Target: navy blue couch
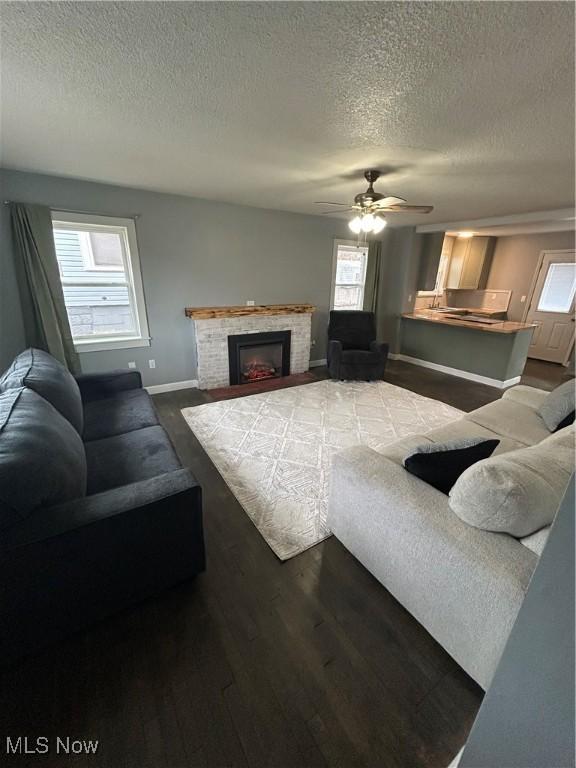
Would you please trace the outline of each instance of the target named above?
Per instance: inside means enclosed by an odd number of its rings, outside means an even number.
[[[49,354],[32,348],[19,355],[0,381],[0,663],[7,663],[174,584],[194,576],[205,569],[201,489],[191,473],[182,467],[136,370],[73,376]]]

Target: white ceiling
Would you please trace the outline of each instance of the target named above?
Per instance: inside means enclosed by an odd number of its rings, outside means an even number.
[[[481,219],[453,222],[446,222],[431,224],[427,223],[419,224],[416,231],[422,233],[443,231],[451,235],[465,232],[477,235],[505,236],[535,234],[549,232],[575,231],[576,219],[574,208],[561,209],[500,216]]]
[[[2,164],[7,167],[101,181],[289,211],[316,212],[313,200],[349,200],[366,186],[361,171],[372,166],[391,170],[376,189],[436,207],[428,217],[397,215],[393,223],[406,224],[464,219],[572,206],[574,199],[574,6],[567,2],[383,2],[155,3],[14,2],[2,5]]]

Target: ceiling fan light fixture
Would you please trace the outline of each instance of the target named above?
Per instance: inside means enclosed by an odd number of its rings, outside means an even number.
[[[361,223],[361,230],[366,233],[369,233],[373,231],[375,223],[375,218],[373,214],[367,213],[362,216]]]
[[[379,216],[376,216],[374,226],[372,231],[376,234],[380,233],[386,226],[387,224],[386,220]]]
[[[362,229],[362,220],[360,216],[356,216],[350,221],[348,225],[352,232],[356,234],[360,233]]]

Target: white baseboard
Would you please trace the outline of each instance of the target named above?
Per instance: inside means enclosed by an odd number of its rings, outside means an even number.
[[[156,394],[192,388],[198,388],[198,380],[189,380],[185,381],[175,382],[170,383],[147,386],[144,388],[151,394]]]
[[[311,368],[325,366],[327,365],[327,359],[320,359],[318,360],[310,360],[309,367]]]
[[[427,368],[450,375],[466,379],[472,381],[501,389],[507,388],[517,384],[521,381],[521,377],[518,376],[508,380],[500,380],[461,370],[424,360],[397,353],[390,353],[389,358],[393,360],[397,360]]]

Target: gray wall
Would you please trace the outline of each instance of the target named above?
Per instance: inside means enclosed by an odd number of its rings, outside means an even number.
[[[142,371],[146,385],[191,380],[196,374],[192,324],[184,315],[184,306],[243,304],[250,298],[260,303],[311,302],[319,308],[313,319],[313,359],[325,358],[325,332],[330,299],[333,246],[333,237],[351,238],[345,221],[325,217],[301,215],[205,201],[198,199],[49,176],[2,170],[0,174],[1,199],[44,204],[56,209],[61,208],[121,216],[139,214],[136,226],[152,343],[150,347],[81,354],[82,370],[89,372],[125,366],[133,359]],[[7,206],[0,207],[0,371],[25,344],[24,334],[12,254]],[[156,359],[156,368],[152,370],[147,366],[150,358]]]
[[[404,227],[385,231],[385,236],[383,240],[381,277],[378,308],[378,335],[381,340],[389,342],[391,353],[400,352],[400,326],[401,313],[412,312],[416,298],[421,253],[425,237],[416,233],[414,227]]]
[[[459,763],[460,768],[571,768],[575,765],[574,750],[574,658],[575,636],[574,630],[575,572],[574,562],[575,504],[573,476],[568,492],[562,503],[545,549],[535,572],[493,680],[484,700]]]
[[[508,314],[509,319],[515,321],[522,321],[526,303],[521,303],[521,297],[529,294],[539,257],[542,250],[557,250],[574,248],[574,232],[557,232],[525,235],[498,237],[487,282],[487,289],[501,289],[512,290],[512,294]]]

